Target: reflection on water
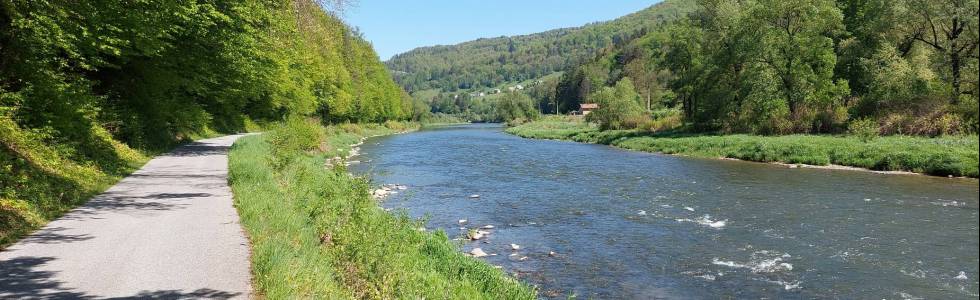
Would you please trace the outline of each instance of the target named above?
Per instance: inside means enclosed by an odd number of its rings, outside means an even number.
[[[950,298],[975,299],[978,295],[978,184],[976,180],[817,169],[794,169],[749,162],[696,159],[625,151],[598,145],[523,139],[505,134],[495,125],[466,125],[373,139],[363,146],[362,164],[351,167],[355,173],[370,174],[377,184],[391,183],[406,184],[408,189],[385,200],[384,207],[404,210],[414,217],[429,216],[428,228],[444,230],[450,237],[465,234],[457,220],[468,219],[467,228],[495,225],[488,239],[463,244],[466,251],[476,246],[494,255],[484,258],[491,264],[502,266],[507,272],[539,286],[543,296],[613,298]],[[521,245],[521,250],[512,250],[510,243]]]

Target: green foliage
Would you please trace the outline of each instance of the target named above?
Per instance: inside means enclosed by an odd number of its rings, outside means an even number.
[[[605,144],[632,150],[713,158],[732,158],[750,161],[819,165],[839,165],[886,171],[907,171],[942,176],[952,175],[978,178],[978,152],[980,144],[976,135],[933,138],[906,136],[888,136],[866,141],[856,136],[806,135],[765,136],[749,135],[707,135],[672,133],[651,134],[634,130],[615,130],[601,131],[597,128],[587,126],[581,122],[549,120],[545,122],[533,122],[506,129],[509,133],[528,138],[561,139],[581,142]]]
[[[811,133],[842,133],[851,119],[873,118],[894,129],[883,128],[883,133],[934,135],[977,131],[977,95],[977,5],[975,1],[866,0],[854,1],[807,0],[780,1],[770,0],[735,1],[726,0],[699,0],[693,13],[601,51],[597,56],[565,71],[555,91],[560,113],[572,111],[605,86],[609,86],[625,77],[631,78],[650,109],[661,107],[681,107],[690,131],[748,132],[762,134]]]
[[[640,129],[645,130],[643,131],[654,133],[668,131],[677,130],[683,126],[683,119],[682,110],[675,108],[668,109],[662,109],[651,112],[651,120],[645,124],[642,125]]]
[[[501,121],[509,123],[522,123],[526,121],[532,121],[540,117],[540,112],[538,111],[530,97],[522,93],[516,92],[511,92],[498,99],[494,107],[496,111],[496,121]]]
[[[586,116],[586,120],[596,123],[604,130],[613,129],[633,129],[646,122],[647,117],[645,116],[642,108],[639,103],[640,99],[630,79],[625,77],[617,83],[614,87],[605,87],[595,93],[590,97],[595,103],[599,105],[598,109]]]
[[[874,120],[868,119],[859,119],[861,120],[856,120],[850,123],[848,126],[849,133],[857,137],[864,142],[868,142],[878,137],[879,135],[879,128],[878,124]]]
[[[267,134],[267,142],[271,145],[270,149],[271,155],[267,158],[270,160],[270,164],[275,170],[280,171],[289,163],[291,159],[302,153],[313,151],[318,149],[326,134],[317,120],[293,117],[280,124],[273,125]]]
[[[253,244],[252,261],[256,288],[269,298],[372,299],[535,299],[534,289],[511,278],[486,263],[464,256],[442,231],[431,233],[420,231],[424,223],[401,214],[391,214],[383,210],[369,194],[370,184],[365,179],[352,176],[339,163],[333,168],[324,168],[326,159],[338,154],[332,150],[325,152],[294,152],[279,172],[265,158],[273,154],[272,138],[292,134],[289,125],[263,135],[243,138],[233,146],[230,156],[230,180],[239,214]],[[316,142],[325,144],[326,149],[346,149],[366,136],[393,133],[412,126],[404,123],[390,123],[385,126],[353,124],[322,129],[327,135]]]

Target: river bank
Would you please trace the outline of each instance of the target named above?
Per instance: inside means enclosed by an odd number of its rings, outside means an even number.
[[[338,125],[324,128],[315,123],[292,121],[263,135],[243,138],[232,149],[230,157],[230,181],[242,222],[252,241],[252,267],[257,291],[268,298],[385,298],[534,299],[534,289],[515,280],[488,264],[465,256],[443,231],[431,233],[418,230],[424,224],[403,214],[392,214],[384,211],[370,193],[371,183],[366,179],[349,175],[345,163],[336,163],[336,157],[347,157],[365,137],[416,130],[418,125],[392,122],[381,125]]]
[[[708,158],[722,158],[808,167],[843,169],[864,169],[881,172],[918,173],[937,176],[978,177],[978,139],[977,135],[930,138],[906,136],[889,136],[876,138],[866,142],[852,136],[812,135],[762,136],[738,134],[728,135],[665,133],[656,134],[632,130],[617,130],[601,131],[595,126],[579,121],[547,119],[507,128],[506,132],[525,138],[563,140],[608,145],[630,150]]]

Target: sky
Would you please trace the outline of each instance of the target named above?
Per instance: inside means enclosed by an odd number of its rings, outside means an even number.
[[[497,0],[493,1],[481,0],[358,0],[355,6],[347,9],[342,16],[347,23],[358,28],[373,45],[382,60],[387,60],[393,55],[424,46],[454,44],[479,38],[528,34],[559,28],[580,26],[591,22],[611,20],[653,5],[659,0]]]

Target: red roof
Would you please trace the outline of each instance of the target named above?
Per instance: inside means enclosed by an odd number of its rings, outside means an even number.
[[[589,109],[596,109],[598,108],[598,104],[596,103],[583,103],[580,105],[580,109],[584,110]]]

